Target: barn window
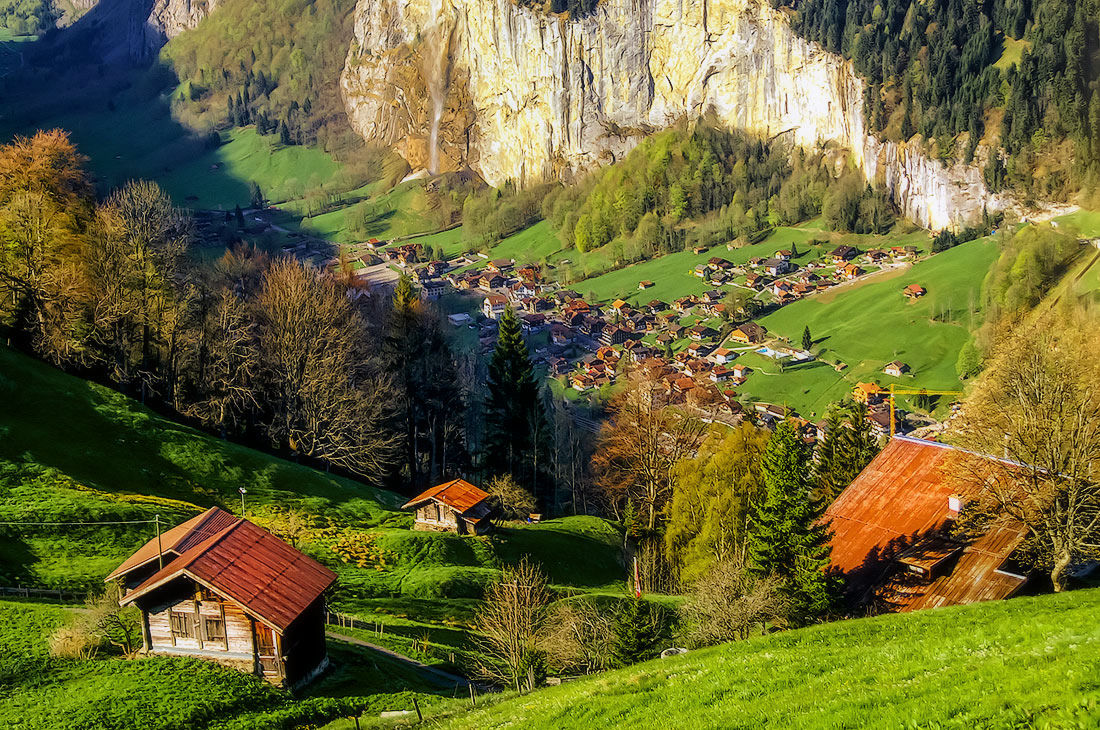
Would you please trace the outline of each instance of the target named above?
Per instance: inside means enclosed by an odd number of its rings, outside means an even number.
[[[216,617],[206,617],[204,621],[205,639],[209,641],[224,641],[225,637],[225,629],[223,620]]]
[[[195,632],[191,614],[174,611],[170,611],[169,617],[172,635],[176,638],[195,638]]]

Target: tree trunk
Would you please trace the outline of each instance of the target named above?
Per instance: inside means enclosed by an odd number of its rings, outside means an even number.
[[[1071,561],[1071,557],[1068,551],[1062,550],[1056,557],[1050,575],[1054,592],[1059,593],[1064,591],[1066,586],[1066,580],[1065,571],[1069,566]]]

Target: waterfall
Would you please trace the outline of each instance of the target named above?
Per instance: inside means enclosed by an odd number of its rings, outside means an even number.
[[[432,104],[432,114],[429,138],[429,160],[428,171],[432,174],[438,174],[440,170],[439,159],[439,128],[445,102],[447,83],[447,59],[449,52],[449,35],[443,15],[442,0],[431,0],[430,8],[432,25],[425,34],[426,70],[425,76]]]

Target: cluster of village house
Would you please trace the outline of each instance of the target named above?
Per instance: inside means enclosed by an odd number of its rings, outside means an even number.
[[[374,240],[366,244],[411,274],[425,298],[434,299],[449,289],[480,296],[479,323],[466,312],[448,316],[453,325],[479,327],[483,348],[490,349],[495,339],[496,322],[508,306],[516,311],[526,334],[546,333],[545,345],[536,350],[536,358],[551,376],[562,378],[567,386],[581,393],[612,384],[628,367],[642,367],[663,384],[671,401],[701,404],[725,417],[743,417],[736,388],[745,382],[752,368],[734,361],[744,352],[753,351],[774,359],[795,363],[813,359],[812,353],[777,342],[763,326],[751,321],[726,325],[732,314],[725,302],[731,286],[744,286],[758,293],[768,291],[778,306],[867,273],[856,261],[875,265],[915,258],[917,250],[911,246],[862,253],[852,246],[838,245],[822,263],[807,263],[801,271],[792,261],[792,251],[780,250],[770,259],[751,259],[742,267],[716,255],[695,268],[693,273],[716,288],[669,302],[656,299],[636,306],[620,299],[604,305],[586,301],[581,295],[547,280],[539,264],[517,265],[514,260],[462,257],[454,261],[423,261],[424,249],[414,241],[389,248]],[[753,403],[754,418],[767,421],[792,415],[786,407],[765,403]],[[888,428],[872,397],[872,426],[884,432]],[[885,366],[884,373],[898,377],[909,369],[904,363],[895,362]],[[906,297],[919,298],[926,291],[913,283],[902,290]],[[653,281],[640,281],[637,288],[643,292],[653,286]]]

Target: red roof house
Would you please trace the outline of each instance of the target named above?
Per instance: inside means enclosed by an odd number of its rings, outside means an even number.
[[[831,568],[845,575],[850,599],[856,603],[872,603],[885,610],[906,611],[1006,598],[1016,593],[1028,578],[1013,571],[1010,560],[1026,534],[1020,523],[1001,519],[977,539],[969,541],[954,536],[951,529],[966,498],[956,493],[960,486],[950,476],[951,467],[961,459],[989,459],[944,444],[900,436],[893,438],[827,510],[824,517],[832,533]]]
[[[483,490],[461,479],[456,479],[433,487],[416,496],[403,505],[402,509],[416,509],[414,528],[421,530],[454,531],[460,534],[482,534],[491,528],[489,494]]]
[[[324,635],[325,608],[324,593],[335,580],[333,572],[254,524],[215,507],[149,541],[108,576],[106,581],[118,581],[124,590],[120,604],[134,604],[141,612],[144,652],[195,656],[234,666],[281,685],[298,687],[316,677],[328,664]]]

